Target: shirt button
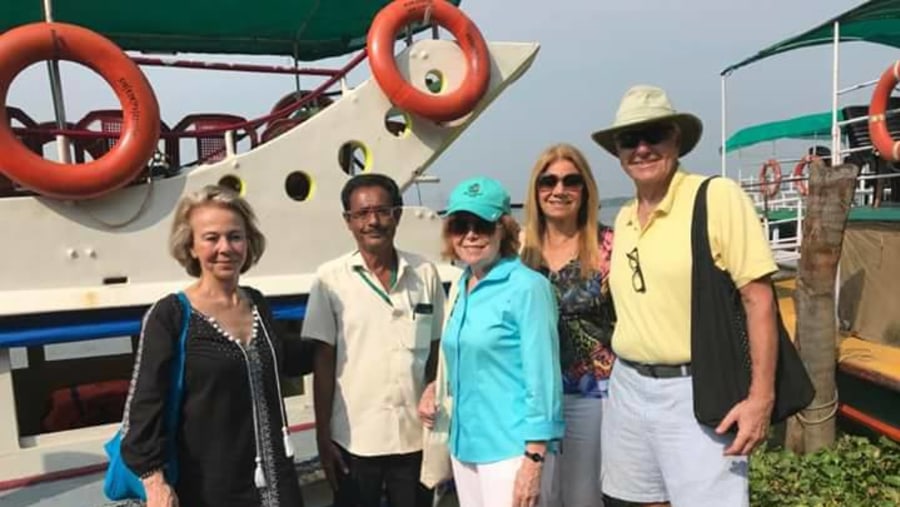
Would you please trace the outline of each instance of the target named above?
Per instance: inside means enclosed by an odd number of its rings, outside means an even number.
[[[392,316],[395,318],[399,318],[403,316],[404,312],[402,309],[398,308],[394,308],[392,311]]]

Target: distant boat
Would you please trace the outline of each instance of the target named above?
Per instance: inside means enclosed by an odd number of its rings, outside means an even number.
[[[727,80],[733,72],[756,61],[797,49],[831,43],[834,51],[833,110],[747,126],[722,139],[722,174],[736,174],[754,198],[779,263],[788,270],[796,267],[799,256],[805,203],[806,167],[812,158],[857,164],[861,171],[844,238],[839,270],[837,315],[840,334],[837,374],[838,399],[837,414],[847,429],[885,436],[900,442],[900,291],[896,290],[900,274],[900,165],[891,153],[876,151],[870,136],[870,123],[884,122],[891,137],[900,140],[900,98],[889,98],[885,118],[869,118],[871,94],[859,99],[859,90],[868,90],[880,80],[876,79],[840,88],[839,57],[840,42],[861,40],[900,48],[900,14],[893,0],[871,0],[807,31],[774,44],[722,71],[724,104]],[[789,280],[780,286],[780,300],[790,329],[794,329],[793,285]],[[727,154],[741,151],[738,170],[726,167]],[[764,157],[747,155],[751,147],[767,145],[770,149]],[[802,87],[817,81],[803,80]],[[796,151],[785,154],[785,146]]]

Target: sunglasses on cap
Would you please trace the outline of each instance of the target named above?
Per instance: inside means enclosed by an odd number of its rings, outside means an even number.
[[[467,234],[471,231],[478,235],[484,235],[489,236],[494,234],[497,226],[496,222],[489,222],[473,214],[464,212],[452,214],[447,227],[450,234],[456,236],[462,236]]]
[[[564,188],[573,189],[584,185],[584,179],[582,175],[577,173],[573,173],[560,177],[554,174],[542,174],[537,180],[537,187],[543,189],[551,189],[556,187],[560,181],[561,181]]]
[[[631,149],[635,148],[643,141],[650,145],[656,145],[668,139],[674,130],[672,126],[668,124],[655,124],[643,127],[625,131],[620,133],[615,136],[615,141],[620,148]]]

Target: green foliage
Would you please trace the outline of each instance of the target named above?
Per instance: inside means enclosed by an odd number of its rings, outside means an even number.
[[[754,454],[751,460],[750,475],[751,504],[755,507],[781,506],[800,507],[828,507],[849,506],[900,507],[900,446],[884,437],[874,443],[869,439],[844,435],[837,440],[834,447],[813,454],[802,456],[780,449],[765,449]]]

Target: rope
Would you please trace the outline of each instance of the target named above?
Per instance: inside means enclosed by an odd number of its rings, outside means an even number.
[[[127,226],[135,221],[146,211],[152,196],[154,188],[154,178],[150,174],[146,180],[147,190],[145,194],[140,206],[132,216],[121,222],[109,222],[93,214],[85,208],[82,208],[86,216],[103,226],[111,229],[115,229]],[[75,205],[79,205],[80,201],[75,201]]]
[[[811,405],[796,414],[797,419],[803,424],[807,426],[822,424],[833,418],[836,414],[838,409],[838,392],[835,388],[834,396],[832,400],[818,405]],[[828,414],[818,419],[809,419],[803,416],[803,412],[814,411],[827,409],[830,408]]]

